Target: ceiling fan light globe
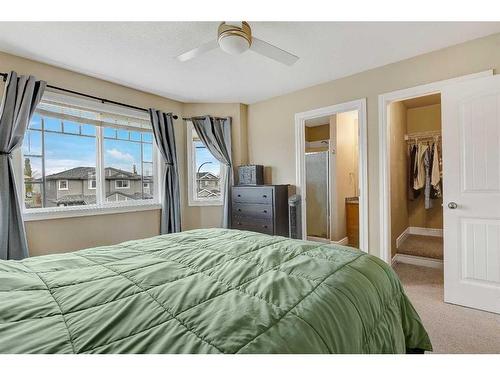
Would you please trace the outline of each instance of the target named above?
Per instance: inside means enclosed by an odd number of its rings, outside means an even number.
[[[224,35],[219,38],[219,45],[222,50],[227,53],[232,55],[236,55],[240,54],[244,52],[250,48],[250,44],[248,40],[244,37],[237,35]]]

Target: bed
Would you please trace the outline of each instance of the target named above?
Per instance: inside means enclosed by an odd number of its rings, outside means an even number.
[[[244,231],[220,229],[200,229],[67,253],[29,258],[21,261],[0,261],[0,353],[406,353],[432,350],[431,343],[418,315],[407,298],[395,273],[382,261],[353,248],[302,241]]]

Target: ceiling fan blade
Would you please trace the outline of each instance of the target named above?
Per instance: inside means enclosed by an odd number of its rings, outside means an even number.
[[[268,43],[264,41],[254,37],[252,37],[252,43],[250,49],[260,54],[284,64],[290,66],[294,64],[299,58],[299,57],[292,54]]]
[[[184,62],[190,60],[199,56],[207,52],[216,48],[218,48],[218,44],[217,40],[214,40],[203,44],[198,47],[184,53],[176,57],[179,61]]]

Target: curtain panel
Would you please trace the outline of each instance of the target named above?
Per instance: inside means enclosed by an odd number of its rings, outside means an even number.
[[[0,108],[0,259],[22,259],[29,256],[23,218],[22,220],[21,202],[17,193],[12,156],[13,151],[22,145],[25,132],[37,105],[40,101],[46,86],[46,82],[36,80],[35,76],[19,76],[14,72],[10,72],[7,78]]]
[[[161,233],[164,234],[179,232],[181,231],[181,219],[180,196],[179,179],[173,120],[173,114],[153,109],[149,109],[152,127],[156,144],[159,150],[165,165],[162,185],[162,189],[159,193],[162,198]]]
[[[231,228],[231,190],[234,178],[233,167],[231,153],[231,117],[219,118],[207,116],[195,117],[190,119],[201,141],[214,157],[225,166],[224,171],[224,182],[223,191],[224,195],[223,200],[224,205],[223,212],[223,217],[222,228]]]

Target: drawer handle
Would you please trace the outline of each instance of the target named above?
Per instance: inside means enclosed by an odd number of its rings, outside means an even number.
[[[242,225],[241,222],[237,222],[237,225]]]
[[[263,210],[263,213],[267,213],[267,210]]]
[[[241,212],[241,210],[242,209],[238,208],[238,211]]]
[[[267,225],[263,225],[263,228],[268,228],[268,226]]]
[[[267,198],[267,194],[266,196],[264,193],[263,198]]]
[[[241,195],[239,194],[236,195],[239,197],[241,197]]]

